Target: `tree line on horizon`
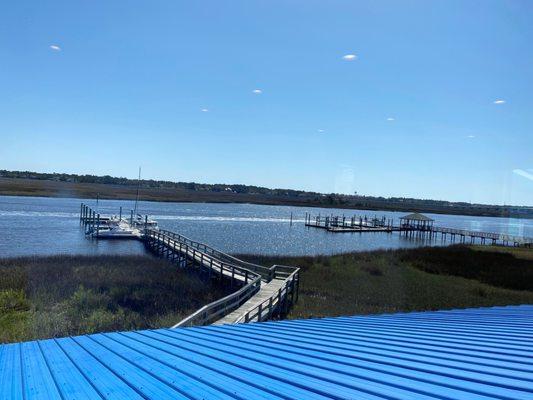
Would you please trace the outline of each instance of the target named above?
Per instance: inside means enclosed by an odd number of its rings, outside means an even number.
[[[533,212],[533,208],[525,206],[509,206],[478,204],[463,202],[453,202],[444,200],[422,199],[399,197],[368,196],[356,194],[321,193],[309,191],[289,189],[269,188],[254,185],[234,184],[213,184],[190,182],[178,182],[162,180],[143,179],[139,180],[122,177],[113,177],[109,175],[100,176],[87,174],[83,175],[62,173],[44,173],[29,171],[18,171],[0,170],[0,178],[10,178],[44,180],[75,183],[104,184],[130,186],[139,186],[143,188],[155,189],[159,188],[220,193],[227,192],[238,194],[259,195],[278,197],[306,199],[313,200],[321,204],[347,206],[371,207],[393,203],[416,207],[425,207],[471,209],[475,208],[493,212],[499,212],[503,213],[516,212],[529,214]]]

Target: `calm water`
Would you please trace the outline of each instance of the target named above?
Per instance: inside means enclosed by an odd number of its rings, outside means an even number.
[[[309,229],[304,226],[305,212],[325,214],[383,216],[394,218],[395,224],[404,213],[346,210],[237,204],[173,203],[139,202],[140,213],[149,215],[159,222],[160,227],[178,232],[198,241],[202,241],[229,253],[251,253],[305,255],[325,254],[386,248],[414,247],[429,244],[444,245],[440,238],[432,242],[407,239],[396,233],[352,233],[334,234],[318,229]],[[85,239],[79,224],[79,210],[81,201],[95,208],[95,200],[40,198],[0,196],[0,256],[67,253],[74,254],[139,254],[144,252],[143,244],[136,241],[98,241]],[[427,214],[435,219],[435,225],[527,236],[533,236],[533,220]],[[133,202],[120,200],[100,200],[99,211],[103,214],[117,214],[120,206],[127,210],[133,208]],[[292,228],[289,223],[291,211],[294,217]]]

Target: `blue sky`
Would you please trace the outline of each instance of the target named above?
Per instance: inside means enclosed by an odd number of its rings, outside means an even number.
[[[20,1],[4,3],[0,17],[0,169],[51,171],[134,177],[142,164],[144,178],[220,183],[241,183],[319,191],[458,200],[475,202],[533,205],[533,3],[526,1],[250,1],[68,1]]]

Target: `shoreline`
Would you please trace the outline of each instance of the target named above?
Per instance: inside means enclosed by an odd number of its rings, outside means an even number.
[[[513,215],[509,213],[478,212],[473,208],[470,212],[466,209],[456,210],[451,208],[443,209],[437,209],[429,207],[403,207],[392,204],[388,207],[385,203],[377,206],[334,204],[319,204],[305,200],[275,198],[262,195],[236,194],[161,189],[142,189],[139,197],[139,201],[167,203],[231,204],[245,204],[271,206],[281,206],[307,208],[317,208],[368,211],[395,212],[416,212],[432,214],[472,217],[510,218],[519,219],[533,219],[533,215]],[[79,184],[49,181],[40,181],[30,182],[35,186],[27,185],[18,189],[6,188],[3,184],[4,179],[0,179],[0,196],[11,197],[29,197],[88,200],[96,199],[97,194],[101,200],[112,200],[135,201],[136,187],[102,184]]]

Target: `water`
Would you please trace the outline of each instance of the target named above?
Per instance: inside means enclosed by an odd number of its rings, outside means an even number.
[[[440,238],[433,241],[408,239],[396,233],[330,233],[321,229],[305,228],[304,217],[306,212],[325,215],[333,214],[351,216],[355,214],[391,218],[397,223],[399,217],[407,214],[402,212],[388,212],[237,204],[175,203],[139,202],[140,213],[147,214],[159,222],[160,227],[174,231],[230,253],[285,255],[313,255],[379,249],[407,248],[430,244],[435,245],[444,245]],[[132,240],[97,241],[86,239],[79,224],[79,209],[82,201],[94,208],[96,201],[64,198],[39,198],[0,196],[0,257],[42,254],[144,254],[144,247],[140,242]],[[435,225],[524,236],[533,236],[533,220],[523,220],[507,218],[479,217],[426,214],[435,219]],[[115,200],[100,200],[99,205],[100,214],[117,214],[121,205],[127,214],[133,206],[133,201]],[[293,215],[293,227],[289,224],[291,211]]]

